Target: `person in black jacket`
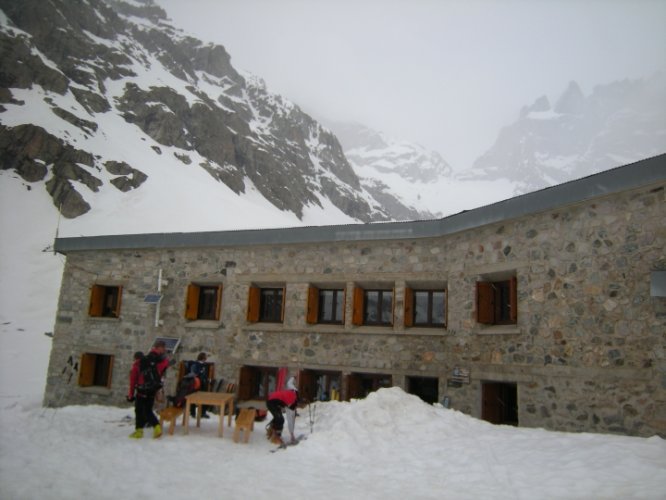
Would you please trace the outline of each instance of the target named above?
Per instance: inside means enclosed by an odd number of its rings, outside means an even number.
[[[209,380],[208,376],[209,370],[209,365],[207,362],[207,356],[205,352],[200,352],[197,357],[197,360],[189,363],[189,372],[198,378],[200,383],[199,390],[204,391],[208,391],[209,385]],[[207,414],[209,407],[203,404],[201,418],[210,418]],[[191,417],[196,417],[196,406],[192,405],[190,411]]]

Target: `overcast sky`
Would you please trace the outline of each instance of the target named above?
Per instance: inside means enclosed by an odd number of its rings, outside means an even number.
[[[284,95],[314,117],[359,122],[383,132],[393,139],[414,141],[439,152],[456,169],[464,169],[493,144],[500,128],[516,120],[521,107],[546,94],[553,104],[572,79],[577,82],[587,96],[595,86],[626,78],[641,78],[666,69],[666,0],[399,0],[158,0],[176,26],[201,39],[225,45],[235,67],[263,77],[271,91]]]

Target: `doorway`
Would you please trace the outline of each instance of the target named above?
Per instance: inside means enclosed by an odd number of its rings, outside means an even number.
[[[482,407],[481,418],[493,424],[518,426],[518,408],[517,387],[516,383],[498,382],[482,382]]]
[[[429,377],[407,377],[407,387],[408,393],[416,395],[425,402],[431,404],[437,402],[439,397],[438,380],[437,378]]]

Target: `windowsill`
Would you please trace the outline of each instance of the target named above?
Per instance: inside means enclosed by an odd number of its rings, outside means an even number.
[[[252,331],[284,331],[285,327],[283,323],[261,322],[257,322],[255,323],[249,323],[243,327],[243,330]]]
[[[405,334],[410,335],[436,336],[446,335],[448,333],[446,327],[405,327]]]
[[[474,334],[481,335],[505,335],[522,334],[521,329],[516,325],[477,325],[473,332]]]
[[[79,391],[86,393],[99,395],[106,396],[110,396],[112,393],[111,389],[106,387],[96,386],[89,386],[87,387],[79,387]]]
[[[192,320],[185,323],[185,327],[188,328],[214,329],[223,328],[224,326],[222,322],[214,320]]]
[[[108,322],[119,322],[121,318],[119,317],[114,317],[94,316],[89,316],[88,315],[87,320],[93,321]]]

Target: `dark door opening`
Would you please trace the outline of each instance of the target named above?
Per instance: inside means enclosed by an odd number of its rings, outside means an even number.
[[[419,397],[424,401],[431,404],[438,401],[439,392],[438,385],[438,379],[430,377],[407,377],[407,385],[408,393],[413,394]]]
[[[392,376],[387,374],[353,373],[347,376],[347,399],[360,399],[364,398],[370,393],[376,391],[381,388],[392,387]]]
[[[494,424],[498,424],[518,426],[518,409],[517,386],[515,383],[496,382],[483,382],[482,387],[482,411],[481,418]]]

